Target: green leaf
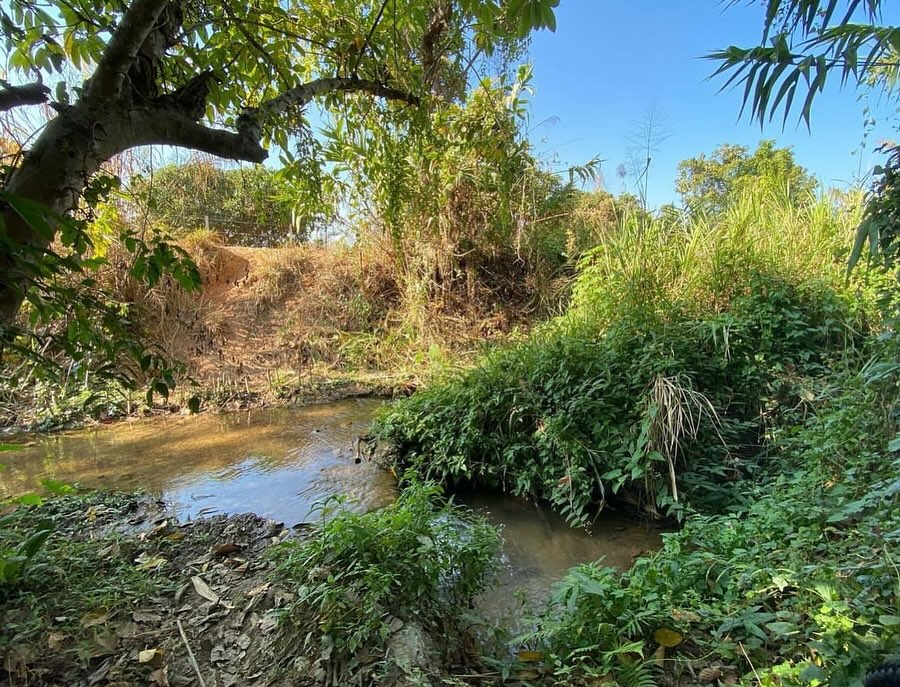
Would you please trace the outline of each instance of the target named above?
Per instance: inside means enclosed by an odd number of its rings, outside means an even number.
[[[56,495],[70,495],[75,493],[78,491],[72,485],[53,478],[43,478],[40,482],[41,486],[48,491]]]
[[[13,501],[21,505],[30,506],[39,506],[43,504],[43,499],[38,493],[25,493],[27,494],[22,494],[14,498]]]

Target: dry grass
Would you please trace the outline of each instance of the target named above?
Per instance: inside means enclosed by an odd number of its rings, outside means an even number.
[[[169,279],[150,289],[128,276],[129,254],[114,245],[110,251],[111,265],[102,276],[104,284],[132,306],[133,318],[147,335],[177,359],[186,363],[191,376],[205,388],[233,386],[244,393],[283,394],[283,387],[327,378],[401,373],[412,384],[428,373],[473,355],[488,341],[509,336],[510,331],[528,321],[523,305],[515,300],[522,287],[514,264],[483,265],[448,278],[401,268],[388,240],[365,240],[352,245],[306,245],[265,248],[226,246],[215,232],[199,231],[183,236],[179,243],[195,260],[202,276],[203,290],[189,294]]]
[[[676,465],[679,458],[681,443],[697,438],[704,419],[717,429],[721,424],[720,417],[710,400],[702,393],[695,390],[688,380],[673,376],[656,375],[649,392],[650,421],[649,428],[649,448],[658,452],[664,457],[667,463],[671,490],[674,501],[678,501]]]

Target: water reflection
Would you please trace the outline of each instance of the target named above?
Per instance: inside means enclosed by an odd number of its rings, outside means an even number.
[[[380,400],[357,399],[297,409],[266,409],[191,417],[172,416],[41,437],[25,450],[0,456],[6,468],[0,471],[0,497],[6,498],[35,488],[41,478],[47,477],[91,487],[127,489],[142,488],[159,494],[172,503],[180,518],[221,513],[253,512],[290,525],[308,520],[315,503],[338,492],[347,495],[359,510],[387,506],[397,495],[393,476],[371,463],[354,464],[356,437],[365,433]]]

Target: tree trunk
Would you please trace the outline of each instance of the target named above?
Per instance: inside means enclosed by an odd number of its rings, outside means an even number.
[[[95,120],[78,123],[65,113],[50,121],[33,148],[25,155],[22,163],[12,173],[4,191],[45,206],[54,213],[63,214],[73,208],[88,179],[98,170],[102,160],[97,156],[92,131],[103,123]],[[50,242],[7,203],[1,211],[7,237],[11,240],[13,252],[0,255],[0,326],[12,324],[23,300],[31,278],[21,267],[21,251],[30,248],[44,249]]]

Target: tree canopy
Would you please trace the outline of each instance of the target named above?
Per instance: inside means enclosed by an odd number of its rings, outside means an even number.
[[[3,158],[0,192],[0,351],[40,357],[60,346],[70,360],[79,361],[95,350],[115,368],[122,355],[134,362],[127,377],[142,377],[162,394],[175,383],[163,364],[128,337],[128,312],[112,294],[99,293],[91,272],[104,258],[94,253],[87,223],[94,206],[115,191],[119,181],[106,164],[120,154],[138,146],[159,145],[192,149],[221,158],[259,163],[274,149],[297,181],[295,207],[301,216],[312,217],[333,194],[329,172],[358,165],[359,143],[425,127],[441,109],[464,99],[471,80],[481,80],[492,63],[504,65],[522,50],[532,29],[555,28],[554,0],[256,0],[250,5],[232,0],[12,0],[0,7],[0,43],[9,72],[0,74],[0,108],[21,138]],[[152,285],[167,276],[188,288],[200,284],[198,271],[185,253],[164,237],[123,225],[118,239],[132,253],[131,276]],[[322,120],[348,144],[323,146],[312,130]],[[27,323],[16,316],[27,299]]]
[[[704,154],[679,162],[676,188],[686,206],[692,209],[712,213],[720,212],[732,198],[755,187],[776,185],[787,193],[794,202],[806,200],[814,190],[816,183],[806,170],[795,162],[792,151],[788,148],[777,148],[773,140],[763,140],[751,155],[749,147],[730,144],[722,144],[708,157]]]
[[[0,15],[0,29],[12,74],[1,84],[0,107],[5,110],[24,105],[47,103],[55,114],[27,148],[6,169],[2,191],[27,202],[33,216],[42,205],[57,215],[74,209],[84,188],[108,159],[135,146],[154,144],[181,146],[229,159],[260,162],[268,156],[266,146],[277,145],[285,161],[308,162],[315,157],[306,107],[314,98],[354,129],[366,129],[373,111],[414,122],[420,109],[463,96],[471,73],[483,59],[514,51],[532,29],[555,26],[553,9],[559,0],[338,1],[290,2],[259,0],[251,7],[238,2],[187,2],[180,0],[134,0],[127,4],[101,0],[45,0],[41,2],[14,0]],[[45,248],[55,234],[53,217],[40,220],[49,227],[42,237],[20,202],[6,209],[3,216],[9,240]],[[0,316],[8,324],[24,297],[24,285],[8,278],[0,286]],[[379,109],[373,105],[372,96],[394,103]]]

